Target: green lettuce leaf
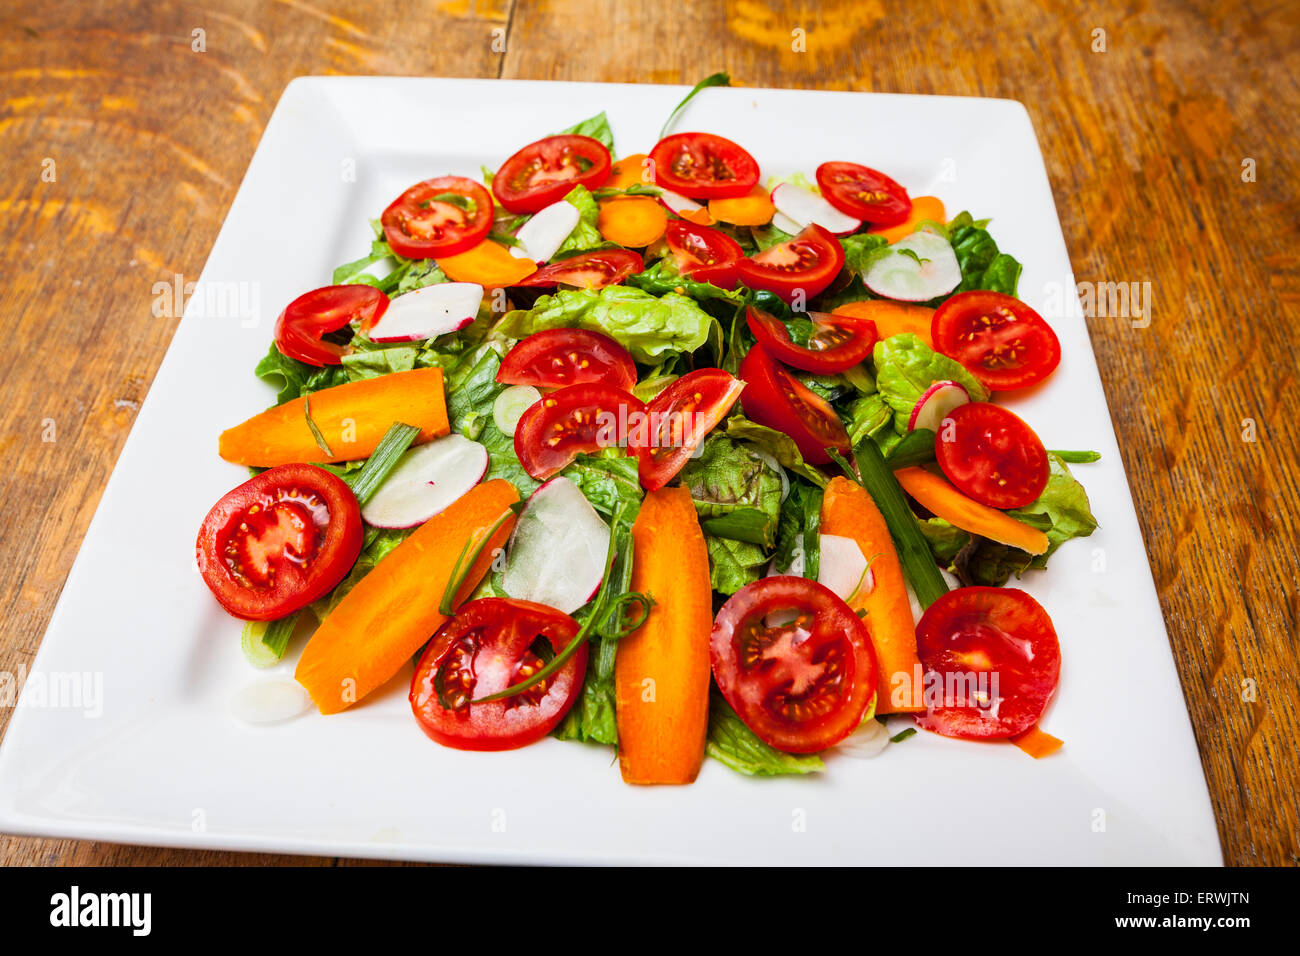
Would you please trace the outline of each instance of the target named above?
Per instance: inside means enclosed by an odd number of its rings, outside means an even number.
[[[626,284],[656,295],[679,291],[700,303],[715,301],[737,305],[746,301],[743,292],[725,290],[710,283],[700,282],[681,276],[672,258],[666,256],[641,272],[627,277]]]
[[[845,266],[850,272],[861,273],[873,262],[887,252],[889,245],[888,241],[880,236],[867,233],[859,233],[839,238],[845,254]]]
[[[596,455],[580,455],[561,472],[575,484],[597,511],[611,517],[620,503],[627,503],[626,520],[635,520],[643,494],[639,479],[638,458],[611,447]]]
[[[493,415],[493,404],[498,394],[506,387],[495,380],[500,364],[500,356],[494,349],[485,347],[470,355],[446,375],[447,407],[451,429],[484,445],[489,455],[490,467],[483,480],[503,478],[510,482],[524,498],[533,492],[540,484],[524,470],[515,452],[513,438],[503,433],[496,424]]]
[[[819,756],[789,754],[775,749],[761,740],[739,718],[721,695],[715,691],[710,696],[709,723],[706,754],[740,773],[753,776],[814,773],[824,770],[824,764]]]
[[[1001,252],[986,228],[987,220],[975,221],[968,212],[962,212],[947,224],[947,233],[961,268],[963,280],[954,293],[979,289],[995,291],[1015,296],[1022,266],[1014,257]]]
[[[1044,530],[1050,542],[1047,553],[1033,557],[1030,567],[1039,568],[1044,567],[1049,556],[1067,540],[1091,535],[1099,524],[1092,513],[1086,492],[1061,458],[1049,452],[1049,479],[1042,493],[1036,501],[1026,506],[1008,512],[1011,516],[1032,524],[1045,518],[1051,522]]]
[[[741,588],[757,580],[761,576],[768,561],[767,552],[755,544],[730,538],[718,537],[705,533],[705,540],[710,560],[710,576],[713,589],[727,595],[733,594]]]
[[[583,135],[599,140],[612,154],[614,151],[614,143],[612,133],[606,113],[602,111],[594,116],[581,121],[562,131],[558,135]]]
[[[707,438],[698,455],[687,462],[680,472],[680,482],[689,489],[704,531],[712,536],[748,542],[768,549],[774,544],[781,505],[781,481],[779,475],[747,446],[715,431]]]
[[[973,401],[985,401],[989,397],[986,388],[959,363],[933,350],[912,333],[902,333],[877,342],[873,354],[877,375],[877,388],[882,399],[894,412],[894,428],[899,436],[906,433],[911,412],[925,390],[938,381],[953,380],[965,387]]]
[[[580,220],[556,252],[553,258],[563,258],[572,253],[596,248],[602,245],[603,239],[596,225],[599,212],[598,205],[591,193],[585,186],[577,185],[565,196],[565,200],[579,210]]]
[[[736,413],[727,420],[725,432],[729,437],[747,442],[769,454],[790,473],[798,475],[823,488],[828,482],[827,477],[815,467],[805,463],[795,442],[786,433],[756,423]]]
[[[275,405],[278,405],[316,391],[345,383],[348,379],[341,366],[328,366],[318,368],[285,356],[272,342],[267,353],[255,367],[255,375],[277,389]]]

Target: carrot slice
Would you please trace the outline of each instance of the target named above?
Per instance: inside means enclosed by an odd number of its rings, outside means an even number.
[[[912,208],[907,220],[895,226],[870,228],[869,233],[884,237],[888,242],[893,243],[915,232],[923,222],[930,221],[941,223],[946,222],[946,212],[943,202],[935,196],[922,196],[912,199]]]
[[[519,497],[511,483],[497,478],[476,487],[419,528],[395,548],[355,585],[322,623],[305,647],[294,676],[308,692],[322,714],[338,713],[390,680],[447,619],[438,608],[456,562],[468,543],[471,551],[501,516],[508,516],[482,551],[456,597],[457,605],[465,600],[491,566],[494,550],[504,546],[515,520],[508,509]]]
[[[645,154],[632,154],[615,162],[611,168],[610,177],[601,188],[614,189],[626,189],[634,185],[645,183],[643,178],[644,162],[649,157]]]
[[[1035,555],[1045,553],[1049,546],[1049,540],[1044,533],[1002,512],[975,501],[963,494],[945,479],[920,467],[909,467],[894,472],[895,477],[906,492],[932,513],[961,529],[1018,548]]]
[[[847,315],[871,320],[875,323],[880,340],[902,333],[913,333],[933,349],[931,331],[934,309],[922,306],[883,300],[867,300],[858,302],[845,303],[834,309],[833,314]]]
[[[748,195],[736,198],[710,200],[708,204],[709,212],[715,220],[743,226],[758,226],[765,225],[771,221],[775,212],[775,208],[766,189],[760,185],[755,185]]]
[[[456,255],[438,259],[438,265],[448,277],[455,281],[475,283],[491,289],[513,285],[535,272],[537,267],[533,260],[514,256],[507,247],[494,241],[484,240],[467,251]]]
[[[878,679],[876,714],[925,711],[920,687],[915,686],[915,675],[921,671],[912,612],[901,565],[885,520],[869,493],[860,485],[838,476],[830,481],[824,492],[820,519],[822,533],[853,538],[869,561],[875,587],[866,595],[854,595],[848,604],[856,611],[866,610],[865,620],[877,655]],[[894,684],[900,674],[904,676],[901,706],[894,705]]]
[[[608,200],[600,202],[597,227],[604,238],[619,245],[631,248],[642,248],[654,242],[664,234],[667,222],[667,212],[656,199],[645,196],[633,196]]]
[[[1036,759],[1042,758],[1058,751],[1063,745],[1063,741],[1043,731],[1037,725],[1009,739],[1023,751]]]
[[[449,432],[441,368],[411,370],[340,385],[273,407],[220,434],[219,453],[223,459],[238,464],[265,467],[297,462],[337,462],[364,458],[371,454],[389,428],[397,421],[421,428],[415,442],[425,442]],[[328,454],[318,443],[307,421],[307,410],[329,448]]]
[[[703,758],[707,731],[710,676],[710,636],[714,619],[707,547],[688,488],[669,487],[646,494],[633,529],[632,589],[650,594],[658,601],[640,628],[619,642],[615,670],[620,769],[625,782],[633,784],[688,784],[695,780]]]

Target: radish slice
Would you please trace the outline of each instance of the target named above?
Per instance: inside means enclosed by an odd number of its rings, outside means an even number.
[[[899,301],[925,302],[951,292],[962,280],[961,269],[949,241],[936,233],[922,230],[893,244],[889,253],[874,261],[863,273],[864,283],[870,290],[883,297]]]
[[[860,759],[867,759],[877,756],[890,744],[890,734],[885,724],[873,718],[869,718],[850,736],[834,747],[833,753]]]
[[[471,489],[483,478],[489,467],[489,457],[485,446],[454,433],[408,450],[372,497],[362,508],[362,516],[367,523],[375,527],[400,529],[418,526],[442,511]]]
[[[576,206],[564,200],[560,200],[540,210],[516,231],[515,238],[521,245],[509,248],[512,255],[519,258],[528,258],[540,264],[552,258],[579,222],[581,216]]]
[[[811,224],[817,224],[834,234],[843,235],[856,231],[862,225],[862,220],[847,215],[834,207],[817,192],[789,182],[783,182],[771,191],[771,200],[778,213],[801,226],[792,231],[796,233]]]
[[[524,411],[541,399],[541,391],[530,385],[514,385],[505,389],[497,396],[493,406],[493,417],[497,427],[505,434],[512,437],[515,433],[517,424]]]
[[[803,228],[801,225],[780,212],[775,212],[770,224],[775,228],[785,233],[792,235],[796,235],[801,232]]]
[[[867,560],[856,540],[847,537],[823,534],[819,536],[820,557],[818,581],[846,602],[857,596],[868,594],[874,589],[874,579]]]
[[[476,317],[483,295],[483,286],[472,283],[447,282],[430,285],[394,298],[381,318],[366,334],[373,342],[418,341],[457,331],[471,324]]]
[[[693,213],[705,209],[705,206],[689,198],[666,189],[662,189],[659,198],[662,204],[672,212],[680,216],[685,212]]]
[[[909,431],[922,428],[937,432],[945,418],[956,408],[969,402],[971,398],[965,387],[955,381],[944,380],[933,383],[922,395],[912,410],[909,420]]]
[[[566,477],[555,477],[539,487],[528,500],[518,518],[510,539],[501,587],[509,597],[545,604],[565,613],[571,613],[586,604],[598,590],[603,579],[610,536],[610,529],[575,484]]]

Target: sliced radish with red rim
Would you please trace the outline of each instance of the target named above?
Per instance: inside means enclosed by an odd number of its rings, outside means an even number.
[[[550,260],[579,223],[580,215],[577,207],[563,199],[546,207],[534,215],[515,232],[515,237],[520,246],[511,248],[511,254],[519,258],[527,258],[541,264]]]
[[[508,546],[502,588],[510,597],[544,604],[566,613],[572,613],[592,599],[603,580],[610,535],[609,527],[574,483],[565,477],[556,477],[546,482],[532,494],[519,515]]]
[[[361,510],[363,519],[373,527],[399,529],[418,526],[441,512],[479,483],[488,470],[489,456],[485,447],[458,434],[451,434],[413,448],[404,453],[383,483]]]
[[[935,232],[922,230],[894,243],[887,254],[873,261],[863,273],[863,280],[868,289],[880,296],[897,301],[925,302],[952,292],[962,281],[961,267],[948,240]]]
[[[955,381],[943,380],[932,384],[922,395],[912,410],[909,420],[909,430],[926,429],[938,432],[944,420],[954,409],[970,402],[970,396],[965,387]]]
[[[472,283],[448,282],[427,286],[394,298],[381,317],[368,328],[363,326],[362,330],[372,342],[422,341],[462,329],[475,321],[483,295],[483,286]]]
[[[856,231],[862,224],[862,220],[845,214],[832,205],[816,191],[788,182],[778,184],[771,194],[771,200],[779,215],[798,225],[793,231],[780,226],[785,231],[796,233],[814,222],[836,235],[845,235]]]

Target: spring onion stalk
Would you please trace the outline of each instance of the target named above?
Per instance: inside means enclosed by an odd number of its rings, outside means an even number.
[[[456,560],[439,604],[439,612],[445,616],[451,616],[455,610],[455,598],[483,551],[502,524],[516,513],[513,507],[508,509],[476,540],[472,538],[466,542]]]
[[[257,621],[249,621],[245,623],[241,637],[241,645],[246,657],[255,667],[264,668],[272,666],[280,661],[294,632],[301,611],[271,622]]]
[[[348,481],[359,504],[364,505],[370,500],[420,432],[419,428],[396,421],[387,431],[361,469],[350,477]]]
[[[1092,451],[1049,450],[1048,453],[1057,457],[1067,463],[1093,463],[1100,460],[1101,456],[1100,452]]]

